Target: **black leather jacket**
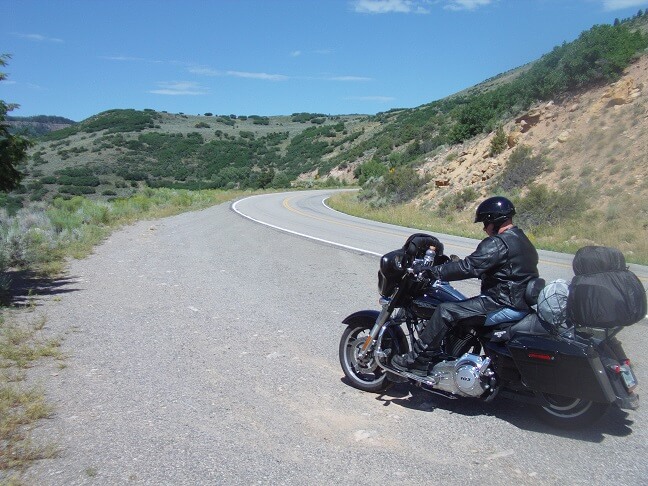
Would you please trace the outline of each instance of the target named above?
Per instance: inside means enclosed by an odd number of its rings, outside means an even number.
[[[538,262],[538,255],[536,249],[521,229],[514,226],[498,235],[492,236],[483,239],[474,252],[462,260],[433,267],[429,272],[437,279],[449,281],[460,280],[470,278],[481,278],[481,294],[489,297],[501,305],[522,310],[528,310],[524,297],[528,281],[539,276],[537,268]]]

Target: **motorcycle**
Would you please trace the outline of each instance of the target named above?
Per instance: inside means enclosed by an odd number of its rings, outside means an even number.
[[[427,279],[422,268],[447,262],[449,258],[443,254],[443,245],[436,237],[425,234],[413,234],[403,247],[382,256],[378,276],[381,310],[361,310],[346,317],[343,322],[346,326],[339,343],[339,359],[344,374],[353,387],[369,392],[380,393],[396,382],[412,384],[432,393],[453,399],[462,398],[490,401],[499,396],[532,404],[540,419],[554,426],[565,428],[578,428],[594,423],[613,405],[626,410],[638,409],[637,379],[620,342],[616,337],[622,326],[599,328],[573,325],[552,326],[539,319],[536,306],[538,295],[545,284],[544,279],[536,279],[528,285],[526,298],[532,310],[520,320],[485,326],[483,318],[472,318],[456,323],[444,339],[442,346],[445,357],[424,376],[396,369],[389,363],[394,355],[407,353],[425,324],[440,303],[464,300],[465,296],[447,282]],[[643,313],[639,319],[645,315],[645,293],[643,293]]]

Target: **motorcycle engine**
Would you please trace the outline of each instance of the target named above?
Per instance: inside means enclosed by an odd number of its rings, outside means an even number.
[[[489,389],[488,382],[488,377],[492,374],[492,370],[481,371],[485,361],[479,356],[466,353],[455,361],[448,361],[435,365],[433,372],[439,379],[438,388],[451,393],[471,397],[478,397],[482,395]]]

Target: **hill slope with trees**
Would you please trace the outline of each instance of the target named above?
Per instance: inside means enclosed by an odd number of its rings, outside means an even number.
[[[559,200],[557,193],[580,194],[584,191],[564,190],[566,182],[581,188],[588,174],[584,167],[577,177],[568,175],[555,157],[568,145],[535,144],[533,138],[540,118],[535,113],[553,105],[555,111],[575,104],[577,98],[616,83],[643,58],[648,42],[645,32],[648,18],[642,11],[635,18],[592,27],[572,42],[559,45],[534,63],[490,79],[464,92],[412,109],[395,109],[372,116],[299,113],[277,117],[229,115],[186,115],[143,110],[110,110],[38,138],[27,162],[18,168],[25,174],[21,188],[0,198],[0,203],[12,211],[31,202],[80,195],[101,200],[129,196],[141,187],[197,189],[210,188],[256,189],[361,184],[360,202],[371,208],[410,203],[423,208],[432,208],[440,218],[468,208],[480,195],[495,191],[508,194],[524,205],[523,199],[535,196],[537,205],[546,200]],[[574,211],[557,211],[565,217],[577,217],[593,206],[595,194],[623,194],[616,177],[598,181],[591,175],[586,197],[561,203]],[[584,145],[570,150],[586,154],[591,165],[590,174],[602,166],[601,158],[608,160],[617,156],[601,147],[595,153]],[[644,106],[640,97],[630,114],[618,109],[617,115],[642,120]],[[633,90],[641,96],[644,81],[640,72],[635,74]],[[531,221],[536,227],[551,224],[553,220]],[[635,166],[646,164],[640,154]],[[623,170],[617,161],[615,175]]]

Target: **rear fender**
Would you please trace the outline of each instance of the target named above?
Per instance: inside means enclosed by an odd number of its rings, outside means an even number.
[[[376,321],[379,315],[379,311],[373,310],[362,310],[349,315],[341,322],[346,325],[369,324],[373,325]]]

